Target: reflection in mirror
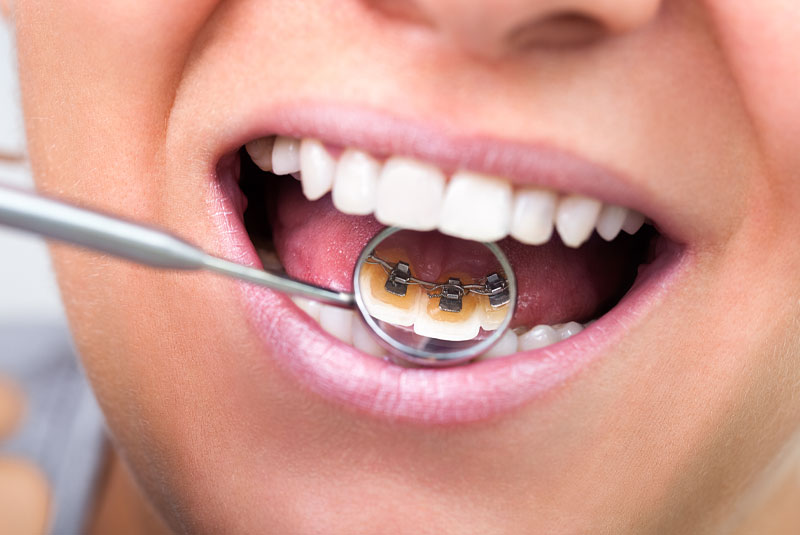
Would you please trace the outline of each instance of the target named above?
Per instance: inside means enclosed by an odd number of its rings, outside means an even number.
[[[423,359],[436,361],[463,360],[488,348],[507,326],[513,312],[515,292],[513,276],[509,279],[510,265],[496,246],[446,236],[439,233],[389,229],[372,241],[363,252],[356,270],[357,279],[354,284],[360,297],[360,306],[367,322],[391,348]]]

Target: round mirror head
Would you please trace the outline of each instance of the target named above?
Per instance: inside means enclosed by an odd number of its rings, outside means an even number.
[[[369,242],[360,255],[355,268],[353,285],[358,308],[365,322],[394,356],[420,365],[439,366],[461,363],[479,356],[498,341],[510,324],[517,298],[516,282],[510,263],[496,244],[470,241],[447,236],[435,231],[423,232],[388,227]]]

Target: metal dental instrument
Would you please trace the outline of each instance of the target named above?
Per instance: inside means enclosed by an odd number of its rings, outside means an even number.
[[[355,303],[354,295],[346,292],[339,292],[295,280],[283,275],[235,263],[212,255],[164,230],[82,208],[33,193],[0,185],[0,225],[34,233],[60,241],[67,242],[157,268],[184,270],[207,270],[268,287],[285,293],[306,297],[329,304],[345,307],[353,307]]]
[[[405,262],[389,263],[376,256],[376,248],[398,236],[397,232],[413,232],[393,227],[384,230],[372,239],[362,251],[354,270],[353,293],[336,291],[293,279],[283,274],[242,265],[211,255],[165,230],[79,207],[34,193],[0,185],[0,225],[9,227],[106,253],[152,267],[179,270],[207,270],[270,288],[282,292],[337,306],[356,309],[384,347],[396,358],[424,366],[443,366],[461,363],[473,359],[487,350],[502,336],[509,325],[517,297],[516,282],[509,262],[496,244],[482,243],[496,261],[496,269],[476,283],[464,284],[459,279],[451,278],[445,283],[433,283],[412,277],[409,264]],[[395,325],[376,318],[362,291],[362,268],[369,264],[378,264],[387,271],[388,277],[383,287],[388,294],[403,297],[411,283],[424,287],[429,298],[438,298],[440,309],[446,314],[461,313],[463,298],[470,293],[487,297],[492,308],[506,311],[503,320],[490,332],[482,332],[472,340],[455,342],[417,334],[409,325]]]

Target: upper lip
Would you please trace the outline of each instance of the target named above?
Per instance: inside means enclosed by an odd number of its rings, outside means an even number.
[[[256,332],[271,352],[284,355],[274,360],[301,377],[306,384],[327,397],[345,401],[371,413],[420,423],[449,423],[481,420],[540,396],[613,347],[628,328],[644,317],[643,310],[654,306],[688,264],[678,260],[637,286],[615,309],[579,335],[545,349],[460,368],[434,371],[403,369],[372,358],[329,338],[287,300],[267,289],[241,285]],[[524,144],[487,136],[460,136],[444,128],[438,128],[368,110],[305,104],[275,107],[233,118],[235,134],[220,143],[211,155],[217,163],[249,141],[266,135],[286,135],[299,138],[313,137],[335,146],[360,148],[378,156],[403,155],[419,158],[451,171],[460,168],[503,176],[517,184],[530,184],[583,195],[635,209],[649,216],[674,245],[692,229],[673,207],[664,205],[644,186],[604,166],[586,160],[546,143]],[[227,210],[217,210],[213,214],[228,254],[238,256],[241,262],[257,263],[257,257],[240,221]],[[220,196],[220,190],[212,187],[213,195]],[[683,254],[678,259],[687,260],[691,256]],[[209,206],[220,206],[217,198]]]

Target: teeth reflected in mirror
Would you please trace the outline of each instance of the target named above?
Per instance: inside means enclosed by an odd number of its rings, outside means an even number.
[[[491,305],[490,301],[488,296],[479,296],[478,301],[478,307],[480,318],[480,322],[481,328],[487,331],[492,331],[498,329],[508,313],[508,304],[496,307]]]
[[[411,327],[415,322],[423,292],[422,286],[417,285],[408,285],[404,296],[388,292],[385,286],[389,274],[383,265],[376,263],[365,263],[362,268],[361,275],[361,284],[363,299],[372,316],[376,318],[391,324],[404,327]],[[395,265],[401,260],[402,254],[398,251],[382,251],[383,256],[381,258],[390,264]]]
[[[463,341],[481,338],[485,331],[494,331],[500,327],[509,311],[509,304],[493,305],[485,289],[489,273],[479,276],[465,272],[444,272],[435,278],[425,279],[417,277],[418,267],[411,259],[414,254],[398,248],[386,249],[375,249],[370,258],[363,264],[360,276],[360,284],[365,306],[375,319],[397,326],[410,328],[419,336],[448,341]],[[505,283],[504,278],[494,278]]]
[[[442,366],[467,362],[482,354],[498,341],[510,323],[516,300],[516,284],[511,265],[502,250],[496,244],[475,242],[444,235],[436,231],[426,232],[389,228],[376,235],[363,249],[356,266],[353,283],[358,308],[363,320],[390,355],[416,364]]]
[[[461,308],[458,312],[442,308],[441,300],[447,297],[429,297],[423,302],[418,310],[416,321],[414,325],[414,332],[422,336],[444,340],[457,341],[474,339],[479,335],[481,324],[481,319],[478,306],[478,296],[472,292],[461,297]],[[463,274],[449,274],[438,282],[444,283],[456,278],[462,285],[475,283]]]

